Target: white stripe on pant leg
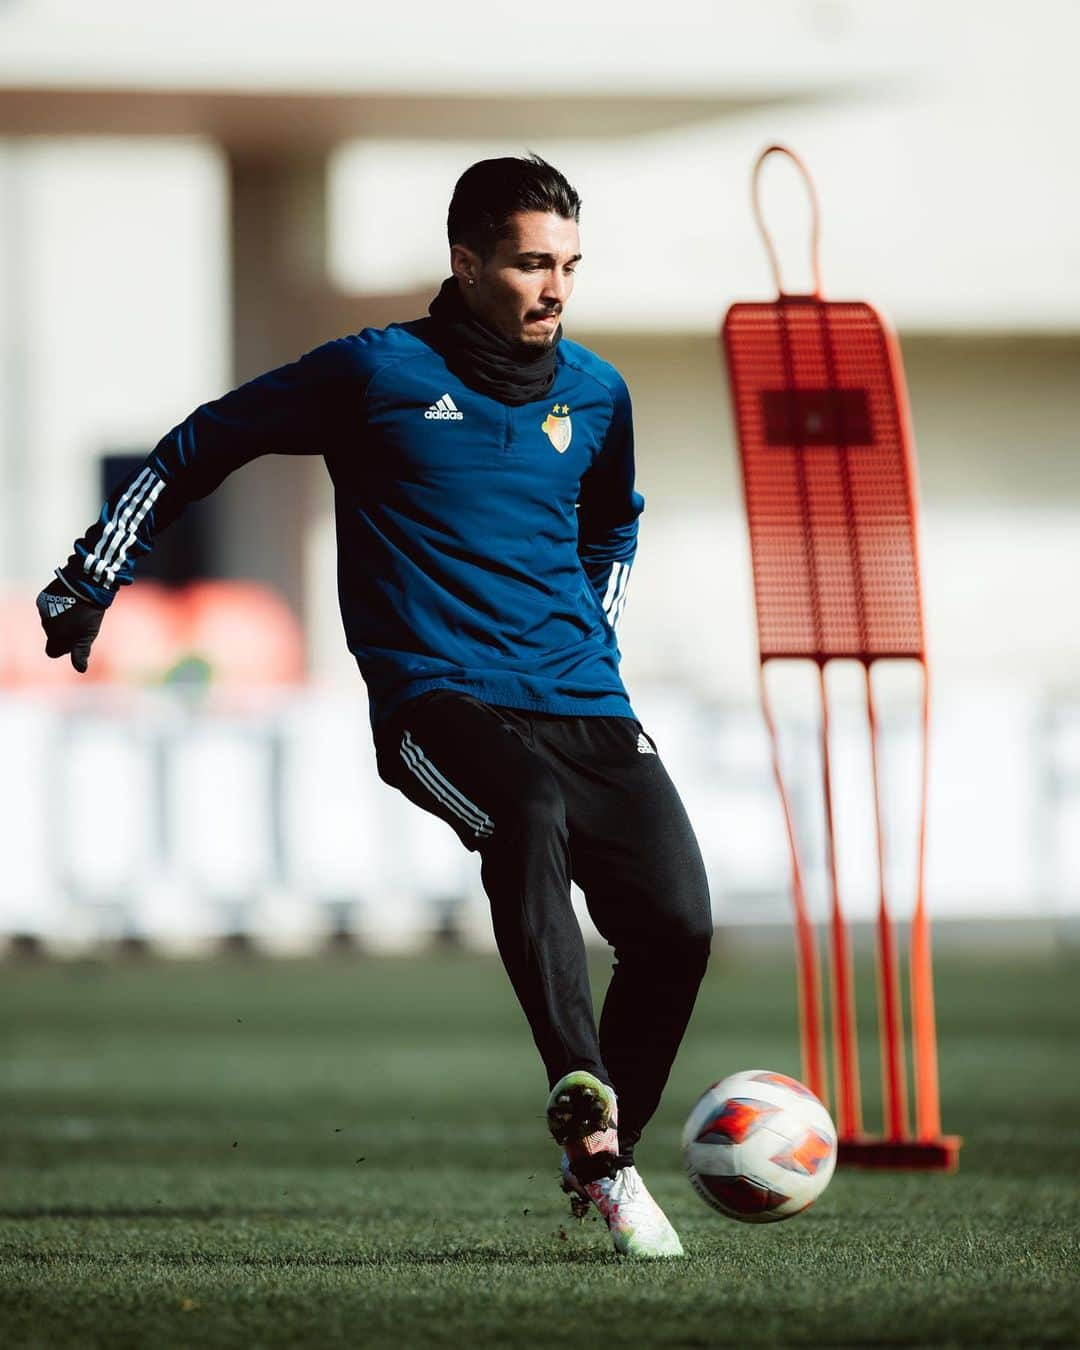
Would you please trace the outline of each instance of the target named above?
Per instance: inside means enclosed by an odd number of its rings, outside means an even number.
[[[424,766],[412,760],[409,752],[402,750],[402,757],[410,769],[431,795],[444,805],[447,810],[463,821],[477,837],[489,837],[493,830],[490,825],[478,822],[474,817],[466,813],[440,786],[437,781],[429,776]]]
[[[409,748],[417,753],[424,767],[431,772],[444,788],[448,792],[467,810],[474,814],[483,822],[493,825],[492,820],[483,809],[469,799],[452,783],[441,773],[412,738],[409,732],[405,731],[403,741],[408,743]]]
[[[121,517],[125,516],[129,502],[134,507],[152,472],[149,468],[144,468],[118,501],[114,516],[106,522],[102,534],[95,547],[93,552],[88,555],[84,562],[84,571],[89,572],[93,566],[99,572],[103,564],[102,550],[106,547],[110,535],[116,529]]]
[[[478,831],[481,825],[480,817],[468,812],[430,775],[414,749],[407,748],[403,743],[400,749],[400,754],[410,771],[421,781],[431,794],[435,796],[452,811]]]
[[[105,573],[106,581],[110,584],[115,580],[116,572],[123,564],[129,548],[136,539],[138,530],[142,522],[165,487],[165,481],[158,479],[157,483],[145,498],[137,513],[132,520],[125,540],[117,556],[107,568]]]
[[[459,815],[474,827],[478,834],[491,835],[495,824],[486,813],[462,793],[440,773],[406,731],[403,738],[401,754],[416,776],[437,796]]]
[[[467,823],[478,837],[488,837],[493,833],[494,823],[489,817],[465,798],[445,780],[423,756],[421,750],[412,743],[407,747],[403,738],[400,754],[409,769],[427,789],[454,814]]]

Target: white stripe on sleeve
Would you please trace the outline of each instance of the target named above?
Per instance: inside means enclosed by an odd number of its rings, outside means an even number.
[[[605,594],[601,604],[606,615],[610,606],[613,601],[619,577],[619,570],[620,564],[615,561],[612,566]]]
[[[609,583],[608,594],[605,598],[604,610],[610,624],[614,627],[621,613],[629,583],[630,571],[630,565],[625,563],[616,563],[617,575],[614,579],[614,588]]]
[[[84,561],[84,571],[90,572],[93,568],[95,579],[99,576],[105,564],[105,550],[111,551],[110,535],[125,523],[131,511],[136,509],[138,501],[153,476],[152,470],[144,468],[118,501],[114,515],[106,524],[94,550]]]
[[[610,620],[611,626],[615,629],[621,618],[628,594],[629,586],[630,570],[627,566],[623,585],[619,596],[614,607]]]
[[[140,525],[165,487],[165,481],[157,478],[154,486],[144,497],[142,502],[132,520],[121,548],[113,561],[106,568],[105,576],[108,583],[113,584],[117,572],[123,564],[131,544],[135,541]]]

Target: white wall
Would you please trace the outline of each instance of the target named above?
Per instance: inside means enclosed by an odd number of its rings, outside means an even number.
[[[133,90],[303,91],[425,99],[483,97],[700,98],[716,107],[716,120],[649,137],[536,144],[580,182],[588,203],[582,322],[644,331],[709,327],[722,300],[766,294],[772,285],[747,207],[748,168],[762,145],[781,138],[805,153],[817,177],[825,212],[824,283],[833,296],[872,294],[904,328],[1075,329],[1080,308],[1080,161],[1073,150],[1075,53],[1080,40],[1080,8],[1070,0],[985,0],[977,6],[934,0],[769,0],[672,0],[662,11],[592,0],[541,24],[506,0],[471,0],[459,7],[410,0],[383,11],[326,0],[296,5],[260,0],[190,0],[184,7],[148,7],[131,0],[23,0],[0,9],[0,86]],[[523,149],[497,141],[497,125],[488,145],[386,143],[343,157],[341,203],[355,205],[339,232],[338,273],[360,287],[410,286],[442,275],[438,221],[459,168],[482,153]],[[768,192],[784,257],[801,262],[805,251],[800,196],[782,189],[777,176]]]
[[[1069,3],[1016,4],[1001,0],[978,6],[913,3],[715,5],[711,22],[611,28],[611,53],[594,56],[594,93],[606,93],[618,68],[624,90],[650,90],[665,80],[684,94],[704,86],[716,95],[747,98],[699,125],[614,141],[544,140],[532,147],[560,166],[583,193],[583,263],[574,310],[578,324],[614,332],[710,331],[722,304],[776,293],[750,209],[750,169],[761,149],[783,141],[802,153],[816,179],[823,213],[822,260],[825,293],[835,298],[872,297],[904,331],[1076,331],[1080,312],[1080,160],[1071,144],[1076,115],[1072,62],[1080,34],[1080,7]],[[486,143],[371,141],[341,151],[336,168],[335,270],[345,285],[361,290],[417,287],[445,274],[444,207],[461,167],[485,155],[521,153],[523,146],[493,135]],[[801,180],[782,163],[770,163],[763,178],[765,211],[779,250],[787,290],[809,289],[808,210]],[[566,78],[562,59],[544,65],[559,84]],[[628,67],[621,43],[630,43],[636,58]],[[576,62],[584,50],[575,32]]]
[[[0,17],[0,78],[89,86],[132,82],[159,87],[196,88],[219,82],[237,88],[411,89],[529,93],[604,92],[631,87],[646,93],[712,90],[720,83],[741,91],[803,89],[853,71],[877,79],[923,64],[967,32],[962,15],[940,14],[929,0],[911,0],[902,11],[888,0],[770,0],[769,5],[747,6],[736,0],[668,0],[662,14],[609,0],[580,0],[571,12],[536,14],[506,0],[466,0],[454,10],[436,0],[401,0],[391,9],[375,10],[331,0],[309,0],[301,9],[287,0],[191,0],[182,8],[147,7],[136,0],[100,0],[90,8],[79,0],[17,0]],[[991,2],[983,7],[981,28],[994,35],[1011,17],[1004,5]],[[1067,22],[1067,11],[1059,0],[1035,0],[1027,12],[1041,8]],[[929,52],[921,37],[932,22],[938,43]]]
[[[100,508],[97,456],[105,450],[149,449],[177,420],[228,386],[228,302],[224,180],[219,155],[201,142],[101,138],[92,140],[0,142],[0,213],[8,292],[0,295],[0,327],[13,401],[0,404],[0,464],[4,465],[3,528],[0,532],[0,581],[25,582],[48,576]]]

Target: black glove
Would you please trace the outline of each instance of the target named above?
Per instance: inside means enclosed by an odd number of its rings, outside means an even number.
[[[100,629],[105,610],[75,595],[59,579],[55,579],[38,594],[37,605],[46,638],[46,655],[51,658],[58,658],[70,653],[72,665],[77,672],[86,673],[91,646]]]

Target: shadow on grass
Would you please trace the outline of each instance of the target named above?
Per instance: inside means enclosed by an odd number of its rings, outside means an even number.
[[[148,1249],[137,1252],[109,1253],[108,1263],[118,1266],[166,1266],[186,1270],[207,1270],[233,1268],[252,1270],[374,1269],[395,1266],[458,1266],[517,1267],[542,1264],[603,1266],[620,1263],[614,1251],[584,1250],[560,1243],[549,1252],[539,1253],[534,1245],[500,1249],[482,1248],[456,1248],[433,1251],[402,1247],[352,1255],[219,1253],[183,1253]],[[29,1266],[54,1266],[56,1258],[55,1252],[13,1250],[10,1257]],[[64,1254],[67,1262],[101,1264],[101,1255]]]
[[[137,1207],[37,1206],[0,1209],[0,1218],[21,1221],[48,1219],[139,1219],[166,1218],[204,1220],[223,1218],[252,1219],[289,1218],[332,1218],[352,1217],[353,1212],[343,1207],[338,1209],[272,1208],[247,1209],[229,1208],[221,1206],[173,1207],[156,1205]]]

